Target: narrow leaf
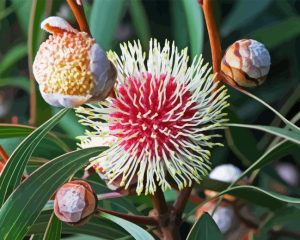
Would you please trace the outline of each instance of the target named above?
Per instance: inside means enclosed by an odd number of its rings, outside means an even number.
[[[148,20],[143,4],[141,0],[130,0],[129,9],[131,14],[132,22],[138,37],[141,41],[143,48],[146,49],[148,48],[150,37],[150,28]]]
[[[29,83],[29,79],[25,77],[9,77],[5,78],[0,78],[0,87],[9,86],[11,86],[20,88],[25,91],[29,93],[30,88]]]
[[[26,56],[27,52],[27,48],[26,44],[20,44],[11,48],[5,55],[2,59],[0,63],[0,75],[2,75],[7,72],[8,69],[12,67],[20,60]]]
[[[140,239],[147,240],[154,240],[154,238],[147,232],[142,228],[128,221],[118,217],[105,213],[104,214],[103,212],[98,215],[113,222],[117,224],[123,228],[131,234],[135,239],[140,240]]]
[[[11,193],[19,184],[23,175],[26,165],[32,153],[42,139],[57,123],[64,115],[69,109],[63,109],[58,113],[38,128],[22,141],[22,142],[15,150],[10,157],[0,177],[0,206],[2,206],[5,200]]]
[[[280,194],[262,189],[254,186],[244,185],[245,186],[240,186],[232,187],[221,192],[217,195],[214,198],[214,199],[225,194],[231,194],[240,198],[242,198],[255,204],[261,206],[266,207],[272,209],[277,209],[284,206],[289,204],[290,205],[300,206],[300,199],[298,198],[291,197]]]
[[[56,216],[53,212],[52,214],[48,224],[46,231],[44,235],[43,240],[60,240],[61,236],[62,223],[61,222]]]
[[[231,12],[229,13],[227,18],[223,21],[225,23],[223,23],[221,31],[222,35],[226,36],[232,32],[233,31],[240,28],[253,20],[268,7],[271,1],[272,0],[238,0],[240,1],[236,1],[234,6]]]
[[[279,21],[271,25],[266,26],[259,29],[254,32],[253,32],[248,36],[250,37],[264,43],[265,44],[267,48],[272,49],[294,38],[300,34],[300,17],[298,16],[294,16],[281,21]],[[277,33],[281,33],[284,32],[284,34],[279,34]]]
[[[92,148],[79,150],[65,154],[45,164],[27,178],[9,197],[0,210],[0,235],[5,240],[13,239],[17,240],[22,239],[33,224],[39,215],[48,200],[60,185],[61,185],[66,181],[86,163],[91,158],[102,152],[105,148],[96,147],[98,148]]]
[[[102,0],[100,1],[94,1],[92,8],[90,20],[90,24],[91,30],[92,35],[101,46],[106,50],[110,49],[112,46],[112,42],[116,33],[118,25],[120,21],[125,5],[125,0]]]
[[[197,0],[181,0],[182,3],[185,11],[185,15],[187,20],[188,29],[190,42],[191,52],[192,56],[200,55],[202,51],[204,35],[204,26],[201,8]]]
[[[297,132],[286,129],[276,127],[259,125],[238,124],[236,123],[229,123],[227,124],[223,124],[226,126],[233,127],[248,128],[263,131],[274,135],[288,140],[297,144],[300,144],[300,134]]]
[[[193,240],[197,239],[206,240],[223,240],[224,238],[217,225],[213,219],[208,213],[204,213],[201,217],[193,226],[191,230],[188,235],[187,240]]]

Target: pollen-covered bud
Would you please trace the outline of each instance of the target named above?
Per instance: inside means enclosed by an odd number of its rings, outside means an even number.
[[[97,200],[96,196],[91,187],[87,182],[80,180],[76,180],[65,184],[57,191],[54,203],[54,212],[59,219],[64,222],[71,224],[81,224],[85,223],[88,218],[93,214],[97,206]]]
[[[241,176],[242,172],[239,168],[231,164],[222,164],[213,169],[209,175],[209,178],[212,179],[224,182],[231,183],[235,181]],[[216,195],[217,193],[213,191],[209,190],[205,190],[205,195],[208,197],[212,197]],[[227,194],[225,194],[224,197],[226,200],[231,201],[235,200],[235,197]],[[246,179],[243,179],[239,182],[242,183],[242,184],[246,182]]]
[[[269,71],[271,63],[270,56],[268,51],[263,44],[255,40],[249,39],[243,39],[237,41],[228,47],[222,60],[221,66],[221,70],[228,83],[232,85],[237,85],[241,87],[254,87],[262,84],[265,80]]]
[[[105,53],[95,41],[87,33],[76,30],[70,24],[60,17],[50,17],[41,22],[41,28],[51,34],[47,40],[41,44],[34,61],[33,66],[33,72],[37,82],[38,82],[40,91],[45,101],[54,106],[61,107],[76,107],[88,102],[99,100],[100,101],[105,99],[112,89],[116,78],[116,71],[114,66],[108,59]]]

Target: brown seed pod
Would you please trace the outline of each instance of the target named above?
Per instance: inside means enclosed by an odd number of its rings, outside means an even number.
[[[54,212],[57,217],[62,221],[74,225],[80,225],[86,222],[86,221],[94,212],[97,206],[97,199],[95,194],[93,190],[90,185],[86,182],[81,180],[74,180],[76,181],[69,182],[65,184],[57,191],[54,203]]]
[[[221,71],[224,77],[225,77],[229,84],[242,87],[254,87],[262,84],[265,80],[269,71],[271,63],[270,60],[270,56],[268,51],[263,44],[255,40],[249,39],[243,39],[238,41],[237,41],[227,48],[227,49],[221,63]]]

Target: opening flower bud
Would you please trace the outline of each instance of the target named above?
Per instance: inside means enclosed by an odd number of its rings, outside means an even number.
[[[269,71],[271,63],[270,56],[268,51],[263,44],[255,40],[249,39],[243,39],[238,41],[237,41],[228,47],[222,60],[221,66],[221,70],[223,75],[228,83],[232,85],[237,85],[241,87],[254,87],[262,84],[265,80]]]
[[[97,200],[96,196],[91,187],[87,182],[80,180],[76,180],[65,184],[57,191],[54,203],[54,213],[61,221],[72,224],[81,224],[85,223],[88,218],[93,214],[97,206]]]
[[[112,89],[116,78],[116,71],[114,66],[107,58],[106,54],[95,41],[87,33],[76,30],[70,24],[60,17],[49,17],[42,22],[41,27],[51,34],[47,40],[41,44],[34,61],[33,66],[33,72],[37,82],[38,82],[40,91],[45,101],[54,106],[61,107],[76,107],[88,102],[96,100],[104,100],[108,95]]]

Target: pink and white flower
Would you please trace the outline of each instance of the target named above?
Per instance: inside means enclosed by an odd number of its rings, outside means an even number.
[[[170,182],[165,178],[168,174],[181,189],[190,185],[194,182],[200,182],[202,177],[207,175],[210,169],[210,148],[221,144],[213,141],[219,135],[210,131],[223,128],[222,123],[226,121],[226,114],[221,111],[229,105],[226,100],[228,97],[226,89],[213,81],[214,77],[207,64],[203,65],[203,59],[199,57],[195,58],[189,67],[187,49],[180,51],[173,45],[166,41],[163,47],[155,40],[151,40],[147,59],[139,42],[129,43],[121,45],[122,54],[120,58],[116,53],[110,52],[107,57],[115,64],[118,74],[116,96],[94,105],[90,104],[76,109],[78,115],[82,124],[88,126],[93,131],[87,131],[82,146],[89,147],[88,140],[94,147],[95,138],[107,139],[113,136],[114,140],[108,150],[92,160],[92,164],[96,164],[102,168],[110,182],[121,177],[120,186],[128,187],[133,181],[137,181],[136,193],[154,194],[158,186],[165,190],[171,187]]]

